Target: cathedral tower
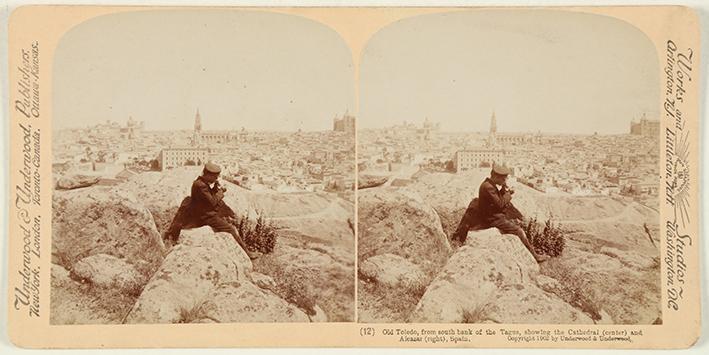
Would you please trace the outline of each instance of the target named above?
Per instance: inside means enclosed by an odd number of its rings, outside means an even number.
[[[496,145],[496,137],[497,129],[496,118],[494,110],[493,110],[491,118],[490,126],[489,137],[488,143],[493,146]]]
[[[194,129],[192,141],[193,145],[197,146],[201,144],[201,138],[202,130],[201,117],[199,111],[198,107],[195,116]]]

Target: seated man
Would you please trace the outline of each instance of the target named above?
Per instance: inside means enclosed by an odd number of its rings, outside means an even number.
[[[481,229],[493,227],[498,228],[502,234],[513,234],[517,236],[533,256],[537,262],[542,262],[548,260],[550,256],[537,254],[522,228],[515,224],[512,220],[507,217],[507,210],[515,208],[511,205],[511,199],[514,191],[508,188],[506,184],[507,177],[510,173],[509,169],[500,165],[493,165],[490,177],[485,179],[480,186],[478,198],[472,201],[465,213],[457,229],[453,235],[452,239],[460,242],[464,241],[468,231],[471,227],[477,226]]]
[[[220,167],[213,163],[206,163],[202,175],[197,178],[193,183],[191,189],[191,196],[184,199],[179,209],[166,234],[166,238],[172,239],[176,239],[179,233],[182,228],[195,228],[208,225],[216,232],[225,232],[230,233],[241,247],[251,259],[257,258],[257,254],[249,251],[243,242],[234,225],[229,221],[235,217],[234,213],[223,200],[226,189],[219,185],[218,178],[221,171]]]

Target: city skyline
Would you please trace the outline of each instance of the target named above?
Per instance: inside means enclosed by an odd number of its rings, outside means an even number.
[[[285,133],[292,132],[298,132],[298,128],[295,129],[274,127],[264,128],[243,126],[227,127],[220,128],[214,126],[214,122],[219,123],[219,119],[210,121],[209,117],[205,115],[205,110],[199,107],[192,111],[191,116],[187,117],[173,118],[175,123],[180,122],[177,128],[168,126],[150,127],[144,131],[166,132],[173,131],[193,131],[195,115],[197,110],[203,118],[202,131],[239,131],[243,129],[253,132],[281,132]],[[70,126],[66,125],[55,128],[58,130],[69,130],[84,129],[108,123],[115,123],[119,125],[123,125],[131,119],[137,122],[149,123],[147,119],[142,119],[132,114],[125,117],[113,118],[108,118],[87,123]],[[306,132],[312,132],[333,131],[332,127],[334,118],[339,118],[349,110],[345,109],[326,120],[329,125],[328,127],[318,127],[314,129],[300,129]]]
[[[56,50],[54,65],[53,96],[54,124],[57,128],[78,127],[104,122],[108,119],[120,122],[131,116],[138,121],[145,121],[145,129],[190,128],[197,107],[208,117],[205,129],[239,129],[243,126],[251,129],[305,130],[326,130],[332,127],[332,117],[355,107],[354,74],[351,52],[339,35],[327,26],[297,16],[241,10],[211,10],[166,10],[122,13],[102,16],[87,21],[69,31],[61,40]]]
[[[384,28],[370,38],[361,58],[359,129],[385,127],[406,120],[427,117],[440,122],[444,131],[486,131],[491,110],[507,123],[499,129],[511,132],[592,133],[623,133],[627,131],[628,121],[644,113],[651,117],[659,117],[659,64],[654,46],[637,28],[616,19],[597,15],[544,10],[524,10],[512,12],[492,9],[488,11],[446,13],[419,16],[400,21]]]
[[[568,132],[532,131],[523,131],[505,130],[504,127],[509,125],[502,124],[503,129],[498,128],[497,130],[501,133],[520,134],[531,134],[575,136],[585,136],[597,134],[602,135],[617,135],[630,134],[630,125],[644,119],[653,122],[659,122],[659,119],[648,117],[644,115],[640,115],[629,119],[625,122],[626,126],[626,130],[621,132],[607,132],[603,133],[597,132],[586,132],[582,133]],[[358,127],[358,130],[378,130],[389,129],[404,125],[413,125],[417,127],[423,127],[427,121],[435,123],[440,123],[444,121],[439,121],[431,120],[428,116],[417,120],[403,120],[384,127],[374,127],[366,128]],[[477,130],[468,129],[456,130],[439,129],[440,133],[453,134],[487,134],[489,131],[489,127],[484,127],[483,129]],[[487,122],[489,124],[490,117],[488,115]],[[494,113],[497,111],[491,111]]]
[[[502,133],[521,134],[563,135],[577,135],[581,136],[597,134],[606,135],[631,134],[630,130],[623,132],[601,133],[596,132],[586,133],[558,132],[532,131],[510,131],[504,130],[498,130]],[[212,129],[208,123],[202,130],[205,131],[239,131],[244,130],[254,132],[266,132],[283,133],[296,132],[299,130],[285,129],[254,129],[243,126],[234,128]],[[430,120],[428,116],[419,120],[404,120],[386,127],[370,128],[364,128],[358,127],[358,130],[367,130],[388,129],[403,125],[411,125],[423,127],[427,122],[440,123],[441,121]],[[110,119],[95,123],[81,126],[61,127],[56,128],[60,130],[65,129],[72,130],[89,128],[93,126],[109,123],[115,123],[120,125],[131,120],[144,123],[146,121],[137,119],[132,115],[123,120],[117,119]],[[194,114],[190,120],[189,127],[186,123],[183,128],[173,128],[159,127],[155,129],[146,129],[145,131],[167,132],[172,131],[193,131],[194,119]],[[438,130],[442,133],[461,134],[479,133],[486,134],[489,130]],[[627,124],[631,125],[643,120],[647,120],[653,122],[658,122],[658,119],[648,118],[644,114],[627,120]],[[339,120],[348,114],[348,109],[346,109],[343,114],[335,116],[328,121],[332,124],[334,120]],[[318,132],[333,131],[332,127],[312,130],[302,130],[305,131]],[[198,106],[197,113],[201,110]],[[492,114],[496,113],[493,109]],[[502,128],[506,125],[503,123]]]

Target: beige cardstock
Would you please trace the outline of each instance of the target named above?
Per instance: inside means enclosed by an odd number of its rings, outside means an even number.
[[[656,107],[660,115],[660,243],[661,249],[662,325],[591,325],[587,326],[503,324],[430,324],[288,323],[99,325],[49,325],[52,234],[52,90],[55,50],[62,37],[74,27],[88,20],[109,14],[165,10],[171,8],[147,7],[62,6],[26,6],[14,10],[9,20],[10,148],[10,192],[8,283],[9,334],[14,345],[31,348],[237,347],[502,347],[525,348],[686,348],[695,343],[700,333],[699,210],[699,109],[700,57],[698,19],[692,9],[675,6],[637,7],[568,7],[551,9],[571,13],[578,12],[612,17],[630,24],[646,35],[655,47],[660,71],[660,99]],[[306,18],[327,26],[338,33],[351,51],[356,83],[359,75],[359,64],[368,41],[381,29],[400,20],[426,14],[469,11],[516,11],[509,8],[216,8],[221,11],[245,11],[274,12]],[[544,330],[553,335],[625,336],[631,341],[564,341],[541,338],[530,342],[514,341],[510,334],[526,334],[526,330]],[[666,92],[668,53],[669,46],[676,59],[677,54],[691,55],[691,73],[680,84],[674,74],[673,93]],[[467,341],[436,343],[424,341],[401,341],[401,334],[411,334],[410,330],[422,335],[422,330],[433,331],[462,330],[468,332]],[[677,269],[673,275],[674,285],[668,286],[668,267],[664,260],[670,254],[672,266],[682,266],[682,282],[678,281]],[[686,156],[679,156],[673,144],[675,135],[686,137],[688,148]],[[681,213],[680,204],[684,205],[689,221],[675,231],[667,230]],[[24,287],[30,290],[30,305],[19,304],[15,294]],[[681,119],[676,119],[677,111],[670,111],[666,104],[667,100],[676,102],[674,108],[681,111]],[[668,201],[676,196],[680,187],[684,192],[684,201]],[[682,249],[668,250],[668,244],[684,243]],[[24,200],[22,189],[30,191],[34,199]],[[26,136],[23,128],[31,125],[34,136]],[[679,85],[684,89],[680,100],[676,91]],[[180,8],[197,12],[202,8]],[[31,252],[38,249],[39,257]],[[681,70],[676,66],[670,72]]]

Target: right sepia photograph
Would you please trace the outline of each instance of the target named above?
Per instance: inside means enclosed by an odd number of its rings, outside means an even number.
[[[660,68],[654,44],[635,26],[607,16],[542,9],[493,9],[482,11],[458,11],[417,16],[392,23],[372,36],[361,56],[357,134],[358,201],[357,292],[358,322],[372,323],[628,324],[662,324],[660,270],[659,199],[660,165]]]

